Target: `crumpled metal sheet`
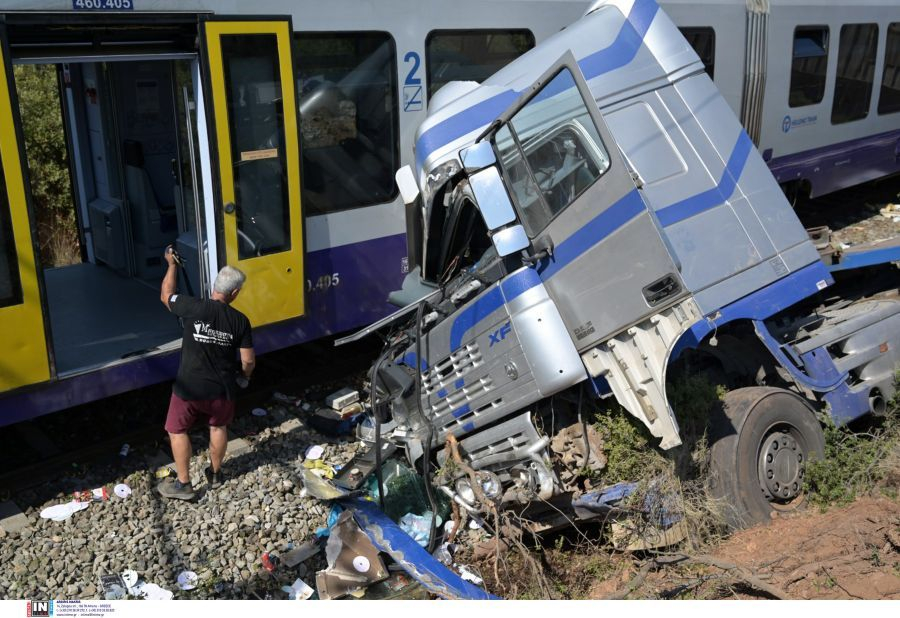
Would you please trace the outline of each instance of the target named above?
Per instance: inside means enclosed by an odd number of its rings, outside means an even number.
[[[371,502],[355,498],[341,501],[379,551],[386,553],[430,592],[446,599],[457,600],[495,600],[499,598],[466,581],[443,565],[416,542]]]
[[[326,547],[326,556],[329,568],[317,573],[316,583],[320,599],[334,599],[363,590],[369,586],[388,577],[388,571],[376,548],[351,517],[350,513],[346,511],[341,514],[331,532]]]

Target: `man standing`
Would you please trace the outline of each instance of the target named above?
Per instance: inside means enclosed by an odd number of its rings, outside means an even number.
[[[210,487],[215,488],[222,484],[221,467],[227,445],[227,428],[234,416],[238,350],[240,359],[240,370],[245,378],[249,379],[255,366],[255,354],[252,346],[251,327],[248,318],[230,305],[237,297],[246,278],[241,271],[230,266],[222,268],[215,279],[211,299],[199,299],[176,293],[177,269],[175,256],[170,245],[165,252],[168,269],[161,286],[161,300],[172,313],[182,318],[184,330],[180,365],[171,396],[165,427],[169,435],[177,472],[177,480],[164,479],[157,487],[163,497],[190,500],[195,496],[190,480],[189,467],[192,449],[188,432],[195,422],[202,418],[210,427],[210,466],[204,471]]]

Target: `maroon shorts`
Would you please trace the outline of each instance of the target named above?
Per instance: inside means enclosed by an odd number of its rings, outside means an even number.
[[[187,433],[200,418],[205,418],[207,424],[212,427],[227,426],[233,419],[235,408],[235,401],[223,399],[196,401],[185,401],[172,392],[165,426],[165,430],[170,433],[177,434]]]

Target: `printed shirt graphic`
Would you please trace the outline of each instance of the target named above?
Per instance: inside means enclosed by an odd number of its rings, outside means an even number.
[[[169,299],[170,312],[182,318],[184,326],[181,361],[173,392],[181,398],[188,401],[211,400],[223,398],[233,399],[235,395],[235,379],[240,369],[239,348],[252,348],[252,338],[249,320],[239,311],[221,302],[210,300],[203,300],[177,293]]]

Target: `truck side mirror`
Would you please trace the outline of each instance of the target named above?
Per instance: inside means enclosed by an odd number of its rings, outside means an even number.
[[[396,182],[404,203],[408,205],[413,203],[418,199],[420,192],[415,176],[412,170],[411,166],[407,165],[397,171],[395,175]]]
[[[477,203],[478,207],[481,212],[488,230],[493,231],[515,220],[515,213],[510,199],[503,182],[496,167],[488,167],[469,176],[469,182]]]
[[[522,225],[517,225],[508,227],[491,235],[492,241],[499,256],[504,257],[521,251],[529,247],[529,240]]]
[[[493,165],[496,163],[496,157],[492,146],[489,141],[481,141],[472,146],[460,151],[460,158],[467,173],[472,173]]]

